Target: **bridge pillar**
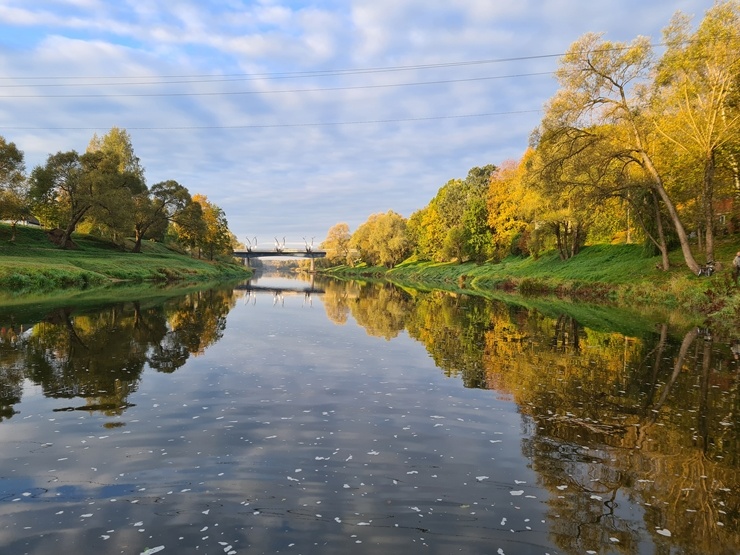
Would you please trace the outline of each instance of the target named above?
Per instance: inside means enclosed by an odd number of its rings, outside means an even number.
[[[310,259],[310,272],[313,273],[315,272],[315,259],[312,255]]]

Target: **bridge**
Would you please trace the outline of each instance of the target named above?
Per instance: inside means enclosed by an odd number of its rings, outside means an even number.
[[[304,248],[286,248],[286,244],[285,237],[282,238],[282,242],[275,236],[275,241],[274,248],[270,249],[257,249],[257,236],[252,239],[246,238],[246,248],[233,251],[234,256],[244,259],[247,266],[252,258],[278,258],[282,257],[301,258],[307,258],[311,260],[310,269],[311,273],[315,271],[314,262],[315,258],[322,258],[326,256],[326,251],[318,250],[314,249],[314,237],[311,237],[310,245],[305,236],[303,238]]]
[[[265,249],[248,248],[233,251],[233,256],[244,259],[247,266],[249,266],[249,261],[254,258],[278,258],[282,257],[311,259],[311,265],[310,270],[314,272],[314,260],[317,258],[322,258],[326,256],[326,251],[320,250],[313,250],[312,248],[300,249],[295,249],[277,248],[269,250]]]

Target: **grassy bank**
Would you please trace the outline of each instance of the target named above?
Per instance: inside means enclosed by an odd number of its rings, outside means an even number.
[[[738,286],[732,281],[731,262],[739,246],[733,241],[722,241],[717,247],[718,272],[710,277],[697,277],[686,268],[680,251],[671,253],[671,268],[667,273],[658,269],[659,258],[646,258],[641,247],[636,245],[597,245],[585,247],[576,257],[566,261],[561,261],[556,252],[547,253],[537,259],[510,257],[499,263],[437,263],[409,260],[390,270],[382,267],[338,267],[327,270],[327,274],[349,277],[382,277],[397,283],[425,289],[438,289],[486,295],[494,291],[504,291],[522,294],[540,294],[573,299],[633,306],[658,306],[689,311],[700,316],[722,321],[740,322],[740,298]]]
[[[131,253],[112,243],[90,236],[74,234],[73,238],[78,248],[71,250],[62,250],[51,243],[43,229],[18,227],[15,242],[10,242],[10,227],[0,223],[0,291],[13,294],[107,285],[118,282],[168,282],[192,280],[219,280],[248,275],[247,269],[238,264],[198,260],[174,251],[159,243],[144,242],[141,253]]]

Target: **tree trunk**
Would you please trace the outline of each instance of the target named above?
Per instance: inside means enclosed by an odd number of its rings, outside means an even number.
[[[560,224],[556,222],[552,224],[556,238],[556,244],[558,249],[559,255],[561,260],[566,260],[561,233]]]
[[[131,253],[141,253],[141,245],[143,236],[146,230],[141,228],[138,224],[134,226],[135,239],[135,243],[132,249]]]
[[[657,245],[660,251],[663,271],[668,271],[670,268],[670,264],[668,256],[668,248],[666,243],[659,203],[654,191],[651,191],[656,211],[656,222],[658,237],[658,241]]]
[[[73,215],[59,240],[59,248],[66,249],[73,248],[74,244],[71,240],[71,235],[80,221],[88,210],[93,206],[91,205],[80,209],[75,213]]]
[[[688,237],[675,207],[663,184],[661,177],[648,154],[644,150],[639,151],[643,166],[648,172],[652,180],[652,187],[657,192],[667,209],[680,243],[685,262],[689,269],[696,275],[699,270],[699,266],[694,257],[691,251]]]
[[[705,238],[706,254],[706,258],[707,262],[714,262],[714,217],[713,190],[715,167],[714,155],[712,152],[705,162],[702,189],[702,195],[706,234]]]
[[[577,222],[573,227],[571,257],[576,255],[580,252],[582,233],[583,235],[583,230],[580,222]]]

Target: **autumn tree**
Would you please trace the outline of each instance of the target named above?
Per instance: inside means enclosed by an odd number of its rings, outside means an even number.
[[[644,171],[650,185],[665,206],[678,238],[686,264],[695,273],[699,267],[691,251],[688,235],[673,198],[668,189],[654,156],[656,138],[654,128],[645,116],[651,108],[645,89],[654,66],[650,44],[648,38],[640,37],[628,44],[603,41],[600,35],[590,33],[575,42],[561,60],[557,75],[561,88],[548,104],[546,117],[543,121],[543,136],[549,133],[558,133],[564,138],[570,137],[584,145],[602,137],[598,134],[612,126],[623,126],[629,131],[624,135],[625,141],[609,158],[622,165],[635,164]]]
[[[690,32],[690,18],[680,13],[676,14],[663,34],[667,49],[660,62],[656,86],[656,102],[661,110],[654,112],[654,124],[676,150],[701,169],[699,194],[704,224],[706,258],[714,260],[714,205],[717,170],[724,158],[727,167],[735,161],[732,147],[736,147],[740,138],[740,112],[738,84],[740,78],[740,1],[730,0],[715,3],[708,11],[695,32]]]
[[[16,223],[29,215],[27,196],[27,185],[25,173],[24,153],[18,149],[14,143],[8,142],[0,135],[0,219],[8,220],[12,222],[11,241],[15,241],[15,235]]]
[[[321,244],[321,248],[327,251],[326,257],[329,262],[333,264],[339,264],[348,262],[349,251],[349,247],[351,236],[347,223],[342,222],[334,225],[328,230],[326,239]]]
[[[224,211],[216,205],[208,201],[207,197],[203,195],[194,195],[192,200],[201,206],[202,219],[203,223],[202,234],[196,239],[196,245],[200,251],[205,252],[209,260],[213,260],[216,255],[223,254],[231,254],[231,238],[227,220]]]
[[[383,265],[391,268],[405,259],[410,252],[410,244],[406,220],[400,215],[391,210],[386,213],[373,214],[353,233],[350,242],[350,248],[358,250],[360,260],[370,265]]]
[[[443,249],[444,242],[448,231],[446,224],[440,213],[436,196],[430,201],[428,205],[412,214],[409,219],[407,228],[414,251],[420,259],[441,262],[445,260]]]
[[[498,257],[504,257],[510,253],[520,253],[522,249],[513,243],[524,234],[528,227],[528,221],[525,215],[527,197],[528,190],[525,185],[522,178],[524,171],[524,157],[520,163],[512,160],[503,162],[491,176],[487,197],[488,215],[488,224],[491,230],[492,247]]]

